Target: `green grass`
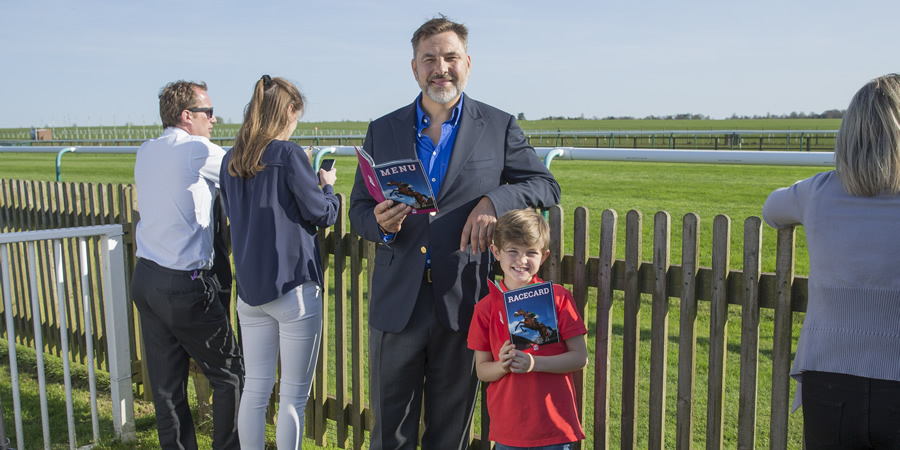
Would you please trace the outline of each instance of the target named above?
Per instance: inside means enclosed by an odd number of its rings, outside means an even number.
[[[701,265],[711,265],[712,222],[717,213],[731,217],[731,268],[740,269],[744,220],[750,216],[759,216],[766,196],[773,190],[829,168],[578,161],[555,160],[551,168],[561,186],[565,228],[570,234],[576,207],[587,206],[592,219],[590,255],[596,255],[600,237],[599,220],[603,209],[614,209],[619,215],[617,257],[624,258],[625,218],[628,210],[642,211],[644,228],[644,261],[651,256],[653,215],[664,209],[671,214],[671,263],[680,265],[682,217],[691,211],[700,216]],[[64,157],[62,181],[132,183],[134,155],[89,155],[69,154]],[[739,379],[740,309],[732,305],[729,309],[729,334],[726,370],[726,425],[725,448],[736,447],[735,434]],[[705,417],[709,304],[701,301],[697,329],[698,336],[695,393],[695,446],[702,447],[705,440]],[[772,312],[764,309],[761,313],[759,386],[758,443],[768,440],[768,410],[771,378]],[[0,178],[55,180],[54,155],[32,154],[0,154]],[[674,446],[679,322],[677,299],[670,299],[666,436],[666,448]],[[614,310],[611,397],[611,445],[616,446],[619,440],[623,314],[620,292]],[[642,382],[639,387],[639,399],[648,397],[650,308],[649,298],[645,298],[642,305],[640,358]],[[337,157],[338,180],[335,189],[349,197],[356,166],[355,157]],[[764,226],[763,271],[774,271],[775,231]],[[796,270],[801,276],[809,272],[803,230],[797,229]],[[645,400],[639,400],[638,448],[646,447],[648,411]],[[799,413],[790,417],[791,448],[799,448],[801,419]],[[594,352],[594,325],[590,318],[595,312],[596,290],[590,289],[589,351]],[[585,373],[587,386],[593,386],[593,365],[591,361]],[[593,410],[590,404],[584,422],[586,432],[592,426]],[[794,327],[795,341],[804,315],[795,314]],[[328,370],[333,381],[335,367],[332,355]],[[571,253],[572,237],[568,234],[565,247]],[[329,441],[335,442],[332,428]],[[155,437],[152,421],[149,427]]]
[[[667,211],[671,214],[672,264],[680,264],[682,223],[685,214],[692,212],[700,216],[701,265],[711,265],[712,226],[715,215],[724,214],[731,218],[731,259],[733,268],[740,268],[743,251],[742,247],[744,221],[751,216],[761,217],[761,208],[770,191],[831,168],[823,167],[805,167],[586,161],[555,160],[550,167],[562,189],[562,203],[566,224],[573,224],[575,208],[583,206],[588,209],[593,224],[590,231],[591,254],[596,255],[600,237],[599,221],[603,209],[615,209],[619,218],[617,251],[620,258],[624,258],[625,227],[626,213],[633,209],[642,212],[644,228],[644,258],[650,260],[654,215],[659,211]],[[67,154],[63,158],[62,181],[69,182],[133,183],[134,155]],[[0,178],[25,179],[55,181],[55,154],[2,153],[0,157]],[[335,189],[349,198],[357,163],[355,158],[337,156],[336,166],[338,175]],[[763,226],[763,249],[762,271],[774,271],[775,229]],[[797,231],[796,272],[802,276],[809,272],[803,229]],[[567,237],[566,248],[572,250],[572,235]]]
[[[100,370],[96,372],[100,440],[94,448],[100,450],[159,449],[153,404],[135,395],[135,409],[136,441],[127,443],[116,440],[113,428],[109,373]],[[16,351],[24,439],[23,444],[29,448],[41,446],[43,439],[36,357],[33,348],[16,345]],[[51,448],[67,448],[68,434],[63,369],[61,359],[52,355],[44,354]],[[87,367],[72,362],[71,368],[77,447],[92,443],[91,407]],[[18,446],[15,425],[9,363],[8,342],[0,338],[0,388],[0,400],[3,406],[5,428],[12,446]],[[196,397],[192,382],[189,386],[189,398],[197,431],[198,445],[201,449],[211,447],[211,418],[198,415]],[[275,448],[275,426],[268,425],[266,448]],[[304,439],[302,449],[317,449],[313,440]],[[332,429],[329,434],[335,436]]]

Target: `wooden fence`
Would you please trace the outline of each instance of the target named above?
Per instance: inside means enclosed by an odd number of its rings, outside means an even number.
[[[651,260],[643,260],[643,215],[636,210],[626,213],[624,258],[615,258],[619,217],[614,210],[601,211],[601,241],[593,247],[589,240],[591,225],[586,208],[577,208],[572,226],[564,225],[562,208],[553,207],[548,214],[552,232],[551,255],[542,268],[542,277],[568,286],[589,329],[588,348],[594,353],[586,369],[576,374],[579,407],[587,438],[582,448],[608,448],[618,443],[622,448],[687,448],[704,443],[707,448],[801,448],[800,415],[788,416],[791,394],[789,373],[793,335],[806,308],[807,278],[794,275],[794,229],[778,230],[776,273],[761,273],[762,221],[754,216],[744,221],[743,258],[737,270],[730,263],[731,219],[721,215],[714,218],[711,267],[699,267],[699,217],[688,213],[683,219],[682,264],[671,263],[671,216],[665,211],[654,215]],[[364,430],[371,428],[372,416],[365,403],[367,330],[365,293],[370,282],[374,245],[349,231],[344,195],[340,195],[342,206],[336,225],[320,231],[327,278],[325,320],[326,327],[314,385],[307,411],[307,434],[321,446],[364,447]],[[125,224],[129,271],[134,261],[133,234],[136,202],[133,187],[121,185],[0,180],[0,232],[112,223]],[[12,287],[17,331],[30,330],[27,281],[20,272]],[[80,319],[72,306],[70,345],[75,359],[84,364],[84,319],[101,325],[102,309],[97,308],[97,317]],[[58,343],[54,342],[54,310],[40,311],[46,352],[59,354]],[[133,373],[137,384],[141,381],[140,336],[132,332]],[[475,431],[488,430],[489,420],[484,401]],[[473,444],[480,448],[491,448],[474,433]],[[740,325],[739,333],[728,333],[728,324]],[[642,318],[642,309],[650,308],[650,319]],[[567,241],[574,242],[571,253],[564,248]],[[95,359],[106,364],[104,354]]]

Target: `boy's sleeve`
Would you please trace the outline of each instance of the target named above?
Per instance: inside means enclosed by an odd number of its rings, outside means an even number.
[[[557,315],[560,337],[562,341],[575,336],[587,334],[587,330],[585,325],[575,306],[574,298],[571,293],[567,289],[560,285],[554,285],[554,292],[557,304]]]
[[[490,329],[489,325],[490,307],[490,294],[476,304],[471,323],[469,328],[467,344],[469,349],[479,351],[491,351],[490,340]]]

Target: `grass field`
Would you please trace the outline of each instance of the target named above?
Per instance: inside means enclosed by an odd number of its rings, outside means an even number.
[[[598,225],[591,227],[591,243],[599,243],[599,217],[604,209],[615,209],[619,216],[618,245],[619,257],[624,257],[625,215],[631,209],[642,211],[644,222],[645,259],[649,259],[652,236],[653,215],[659,211],[668,211],[671,215],[672,249],[671,262],[680,264],[680,240],[683,216],[690,212],[697,213],[701,220],[701,265],[710,265],[712,223],[715,216],[721,214],[728,215],[732,222],[732,264],[739,264],[742,258],[743,223],[748,216],[761,216],[761,209],[767,195],[773,190],[828,169],[804,167],[588,161],[555,160],[550,167],[562,188],[562,203],[567,223],[571,225],[576,207],[585,206]],[[67,154],[63,159],[62,180],[71,182],[133,183],[134,155]],[[55,155],[50,154],[0,153],[0,178],[14,178],[55,181]],[[357,163],[354,157],[337,157],[338,178],[335,190],[349,197]],[[774,271],[774,230],[765,226],[763,271]],[[797,274],[808,274],[804,234],[798,229]],[[571,249],[571,237],[566,248]],[[598,254],[595,248],[590,254]]]
[[[766,196],[775,188],[785,186],[828,168],[608,162],[555,160],[550,168],[562,187],[562,202],[567,228],[572,226],[575,208],[582,206],[587,207],[594,224],[591,228],[591,255],[596,255],[600,234],[598,220],[603,209],[616,209],[620,220],[618,232],[618,257],[624,257],[625,214],[634,209],[642,212],[644,220],[644,260],[650,260],[653,216],[659,210],[669,211],[672,218],[671,228],[672,264],[680,264],[682,217],[690,211],[700,216],[701,264],[709,267],[713,218],[720,213],[732,218],[732,265],[740,264],[742,253],[743,221],[750,216],[759,216]],[[104,155],[67,154],[63,166],[63,181],[85,182],[131,183],[134,155]],[[729,334],[726,370],[726,424],[733,424],[726,428],[725,447],[736,447],[734,425],[736,421],[740,337],[740,310],[732,305],[729,309]],[[708,319],[709,303],[701,302],[697,325],[698,346],[695,397],[695,445],[703,448],[705,441],[705,420]],[[764,309],[761,314],[758,442],[767,442],[771,376],[772,312]],[[55,180],[55,154],[0,154],[0,178]],[[611,409],[611,445],[615,446],[619,439],[618,423],[621,406],[621,374],[623,318],[621,302],[614,308]],[[678,308],[671,309],[669,324],[670,336],[668,366],[666,447],[674,446],[676,398]],[[650,299],[644,299],[640,350],[641,378],[646,381],[649,371]],[[355,157],[338,157],[336,190],[349,196],[356,165]],[[764,226],[763,271],[774,271],[775,231]],[[798,229],[796,272],[803,275],[809,272],[803,231]],[[639,448],[647,446],[647,412],[645,403],[639,409]],[[790,420],[791,439],[790,448],[799,448],[801,419],[795,413]],[[585,372],[587,385],[592,385],[594,368],[592,360]],[[594,324],[589,321],[589,352],[593,355]],[[650,388],[645,382],[639,386],[639,398],[647,398]],[[589,406],[584,422],[587,432],[593,416],[593,408]],[[142,422],[145,435],[154,436],[152,422]],[[795,340],[802,321],[802,313],[794,317]],[[570,235],[565,249],[572,250]],[[594,300],[597,294],[593,289],[588,298]]]
[[[583,120],[523,120],[518,122],[525,132],[552,131],[614,131],[733,130],[837,130],[840,126],[841,119],[734,119],[712,120],[650,120],[646,119],[624,120],[598,120],[587,119]],[[73,134],[77,130],[81,135],[97,138],[118,134],[123,135],[131,129],[134,137],[144,137],[159,133],[160,125],[133,125],[108,126],[54,127],[55,132]],[[364,134],[369,122],[360,121],[341,121],[337,122],[299,122],[296,135]],[[214,136],[234,136],[240,125],[235,123],[220,123],[214,128]],[[12,139],[14,135],[19,135],[21,139],[27,139],[31,129],[23,128],[0,128],[0,138]],[[148,128],[147,133],[140,133],[144,128]]]

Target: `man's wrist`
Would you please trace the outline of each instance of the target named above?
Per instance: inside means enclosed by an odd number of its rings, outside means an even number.
[[[379,223],[379,230],[382,238],[382,242],[387,243],[388,243],[392,242],[395,236],[396,232],[395,233],[391,233],[387,232]]]

